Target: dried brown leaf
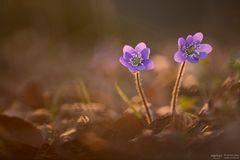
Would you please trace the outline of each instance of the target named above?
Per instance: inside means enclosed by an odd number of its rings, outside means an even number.
[[[8,141],[16,141],[20,143],[35,147],[40,147],[43,143],[43,138],[40,131],[37,129],[31,124],[19,118],[13,117],[9,117],[4,115],[0,115],[0,138],[5,140]]]
[[[31,114],[28,116],[28,121],[29,119],[32,123],[41,124],[49,124],[51,120],[51,115],[48,110],[44,109],[38,109],[36,110]]]
[[[134,114],[127,114],[125,115],[112,124],[111,128],[110,128],[113,132],[113,136],[119,138],[128,140],[133,138],[137,135],[141,133],[141,132],[144,127],[144,125],[142,121],[137,118]]]

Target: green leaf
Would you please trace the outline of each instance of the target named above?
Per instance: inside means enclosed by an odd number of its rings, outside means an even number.
[[[189,97],[183,96],[179,98],[179,102],[182,110],[185,111],[186,111],[192,108],[195,103],[197,102],[197,99],[194,97]]]
[[[136,109],[128,97],[123,91],[117,83],[116,81],[115,86],[115,87],[119,95],[126,104],[131,108],[138,119],[141,119],[142,117],[141,113]]]
[[[80,80],[77,86],[77,90],[79,93],[80,97],[84,102],[88,104],[91,103],[90,97],[86,86],[83,80]]]

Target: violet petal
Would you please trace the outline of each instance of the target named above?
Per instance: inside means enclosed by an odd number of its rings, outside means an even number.
[[[195,42],[199,42],[200,44],[203,38],[203,34],[200,32],[197,33],[193,35],[193,41]]]
[[[152,60],[147,59],[149,60],[144,60],[143,63],[145,67],[146,70],[150,70],[154,68],[154,64],[153,64]]]
[[[207,57],[207,53],[205,52],[201,52],[197,54],[196,53],[196,58],[206,58]]]
[[[122,57],[119,58],[120,63],[126,67],[130,66],[129,65],[129,63]]]
[[[212,46],[208,44],[200,44],[200,47],[198,49],[199,52],[206,52],[208,55],[212,50]]]
[[[128,59],[132,58],[132,54],[128,53],[130,52],[126,52],[123,54],[123,58],[126,60],[130,60]]]
[[[134,72],[138,71],[135,67],[131,66],[128,66],[129,71]]]
[[[180,63],[186,60],[186,57],[185,57],[183,52],[181,51],[177,51],[174,56],[174,59],[175,61]]]
[[[198,60],[200,59],[193,57],[189,57],[191,56],[187,57],[187,59],[190,63],[194,63],[194,64],[198,63]]]
[[[187,39],[186,40],[187,43],[189,44],[193,42],[193,38],[192,35],[188,35]]]
[[[178,39],[178,47],[181,48],[182,48],[182,45],[183,47],[186,43],[185,39],[181,37]]]
[[[140,65],[135,68],[140,71],[141,71],[145,70],[145,66],[144,65]]]
[[[148,48],[146,48],[141,51],[141,55],[143,59],[149,59],[150,49]]]
[[[135,52],[135,51],[131,46],[127,45],[126,44],[123,48],[123,53],[126,53],[127,52],[131,54]]]
[[[142,50],[146,48],[146,44],[143,42],[141,42],[137,44],[135,48],[136,51],[140,53]]]

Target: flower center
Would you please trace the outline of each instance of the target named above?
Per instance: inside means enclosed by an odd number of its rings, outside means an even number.
[[[193,45],[192,45],[186,48],[187,55],[188,54],[189,55],[193,55],[195,53],[196,47]]]
[[[137,56],[135,56],[130,59],[131,63],[133,66],[137,66],[142,63],[142,58]]]

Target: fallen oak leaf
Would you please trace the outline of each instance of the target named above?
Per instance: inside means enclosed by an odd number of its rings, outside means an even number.
[[[31,124],[19,118],[15,117],[11,117],[3,115],[0,115],[0,138],[6,141],[10,141],[17,142],[34,147],[41,147],[41,146],[44,142],[43,138],[40,131]]]
[[[141,134],[142,131],[146,125],[146,122],[144,121],[139,120],[134,114],[128,114],[124,115],[119,119],[112,123],[110,127],[111,134],[113,137],[111,138],[118,139],[122,139],[129,140],[135,137],[136,135]]]

